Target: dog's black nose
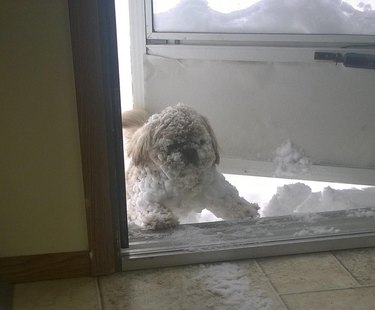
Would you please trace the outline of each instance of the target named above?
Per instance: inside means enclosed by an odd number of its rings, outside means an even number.
[[[194,165],[197,165],[199,160],[197,150],[193,148],[187,148],[182,151],[182,152],[184,159],[185,163],[190,163]]]

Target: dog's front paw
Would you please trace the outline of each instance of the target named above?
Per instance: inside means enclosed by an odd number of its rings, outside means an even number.
[[[170,229],[176,227],[179,223],[179,222],[176,216],[168,209],[159,205],[155,206],[154,204],[151,209],[150,211],[150,208],[143,218],[143,224],[142,226],[147,229],[156,230],[163,230]]]
[[[259,210],[260,208],[258,204],[256,203],[249,203],[247,202],[248,205],[247,214],[248,217],[255,217],[259,216]]]
[[[153,218],[155,219],[146,220],[143,224],[144,228],[152,230],[165,230],[169,229],[174,228],[179,224],[178,220],[173,218],[165,219]]]
[[[256,203],[251,203],[247,201],[241,197],[239,197],[239,198],[236,202],[231,211],[233,219],[250,218],[258,217],[259,216],[259,212],[258,211],[260,208],[258,204]]]

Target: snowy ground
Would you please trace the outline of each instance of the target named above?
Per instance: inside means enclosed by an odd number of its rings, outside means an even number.
[[[256,177],[241,175],[230,175],[226,174],[226,179],[236,187],[242,197],[251,202],[257,202],[260,206],[260,213],[261,217],[267,217],[301,213],[309,213],[330,211],[356,209],[375,206],[375,187],[371,187],[363,185],[307,181],[294,180],[277,178]],[[189,217],[182,220],[183,223],[201,222],[208,222],[220,220],[207,210],[203,210],[200,214],[190,214]]]

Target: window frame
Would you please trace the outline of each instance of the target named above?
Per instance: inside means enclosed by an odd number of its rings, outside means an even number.
[[[79,1],[69,0],[68,3],[74,72],[83,177],[87,227],[91,275],[95,276],[109,274],[122,270],[120,249],[128,246],[126,212],[125,186],[121,113],[117,53],[117,45],[114,0]]]
[[[186,32],[158,32],[154,30],[153,21],[153,15],[152,4],[153,0],[144,0],[146,40],[147,44],[157,43],[170,45],[179,44],[225,45],[230,46],[268,46],[307,47],[334,47],[339,48],[375,46],[375,35],[347,35],[341,34],[337,35],[333,34],[279,34],[269,33],[265,34],[245,33],[208,33],[202,32],[198,33]]]
[[[314,61],[313,56],[315,51],[367,51],[369,47],[375,47],[375,36],[341,35],[281,35],[269,34],[265,35],[251,34],[163,33],[155,32],[152,25],[152,0],[139,1],[135,0],[129,0],[132,54],[133,89],[135,93],[135,106],[143,107],[144,86],[143,59],[144,55],[152,55],[177,59],[196,59],[266,61]],[[200,250],[198,245],[196,249],[187,248],[173,241],[167,248],[163,247],[162,241],[150,243],[130,240],[130,247],[121,250],[123,270],[129,270],[178,265],[270,256],[375,246],[375,230],[368,230],[342,236],[335,234],[320,236],[312,236],[298,240],[292,238],[277,241],[248,243],[238,247],[209,248],[205,251]],[[221,172],[253,175],[272,176],[273,168],[268,163],[252,162],[237,160],[223,159],[225,165]],[[364,169],[338,168],[332,167],[328,172],[326,167],[317,167],[313,168],[317,174],[326,173],[327,180],[334,175],[342,178],[345,173],[354,174],[357,180],[368,184],[374,182],[375,171],[365,171]],[[290,216],[286,216],[271,219],[275,222],[283,222],[289,219],[289,224],[294,223]],[[207,223],[199,226],[218,227],[223,223]],[[195,225],[183,225],[187,230]],[[255,223],[265,220],[261,218],[254,221]],[[341,220],[338,212],[337,221]]]

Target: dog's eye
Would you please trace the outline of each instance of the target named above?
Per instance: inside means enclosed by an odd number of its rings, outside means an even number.
[[[170,144],[172,145],[168,145],[167,148],[167,154],[170,154],[175,152],[180,146],[181,145],[175,144]]]

